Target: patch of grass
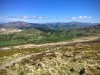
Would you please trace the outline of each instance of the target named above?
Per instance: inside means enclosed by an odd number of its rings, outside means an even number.
[[[4,50],[0,51],[0,58],[4,57],[5,56],[9,56],[13,55],[17,53],[26,53],[24,52],[33,53],[37,53],[43,51],[45,51],[47,49],[43,47],[44,48],[39,49],[41,48],[31,48],[23,49],[19,50],[21,49],[8,50]]]
[[[10,40],[8,41],[0,41],[0,47],[10,46],[17,45],[24,43],[26,42],[23,40]]]
[[[7,75],[7,70],[5,69],[1,69],[0,72],[0,74],[5,75]]]

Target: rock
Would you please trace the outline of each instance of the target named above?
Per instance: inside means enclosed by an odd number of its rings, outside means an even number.
[[[42,67],[46,66],[41,62],[40,63],[39,61],[38,66]]]
[[[82,68],[79,73],[79,75],[83,75],[85,72],[85,68]]]
[[[76,70],[73,68],[71,68],[70,71],[73,72]]]

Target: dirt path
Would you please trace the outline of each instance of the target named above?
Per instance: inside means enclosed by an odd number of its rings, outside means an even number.
[[[43,46],[48,46],[52,45],[50,46],[55,45],[61,45],[73,43],[80,42],[78,43],[83,42],[85,42],[93,40],[100,38],[99,36],[91,36],[89,37],[85,37],[73,39],[74,40],[67,42],[69,41],[65,41],[54,43],[50,43],[37,45],[35,44],[28,44],[15,46],[6,47],[0,48],[0,50],[11,50],[12,48],[15,49],[20,49],[31,48]]]
[[[27,55],[22,57],[21,57],[14,60],[10,62],[8,62],[0,66],[0,69],[2,69],[8,66],[10,66],[14,63],[17,63],[23,59],[28,58],[26,57],[31,57],[31,55]]]
[[[45,44],[38,45],[30,44],[21,45],[17,46],[13,46],[13,48],[20,48],[18,49],[23,48],[31,48],[43,46],[47,46],[50,45],[48,46],[52,45],[50,46],[55,45],[62,45],[71,43],[80,42],[84,42],[94,40],[100,38],[98,36],[96,37],[86,37],[78,39],[74,39],[73,41],[67,42],[66,41],[62,42],[53,43]],[[13,63],[17,63],[17,62],[21,61],[21,60],[31,56],[32,55],[27,55],[22,57],[21,57],[14,60],[10,62],[4,63],[6,64],[1,65],[0,69],[2,69],[13,64]],[[10,49],[10,47],[5,47],[3,48],[1,49],[3,50]]]

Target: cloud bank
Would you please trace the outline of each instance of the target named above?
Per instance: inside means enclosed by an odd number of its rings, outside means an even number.
[[[77,18],[82,19],[91,19],[93,17],[87,16],[80,16]]]
[[[4,16],[4,18],[12,18],[25,19],[49,19],[49,17],[47,16]]]
[[[51,18],[47,16],[5,16],[2,18],[12,18],[25,19],[57,19],[55,20],[59,19],[57,17],[53,18]],[[81,16],[77,17],[70,17],[72,18],[69,17],[68,19],[68,17],[65,19],[70,20],[83,19],[91,19],[93,17],[87,16]]]
[[[20,21],[33,22],[57,22],[58,21],[62,22],[65,21],[63,22],[70,21],[86,21],[89,20],[87,21],[92,20],[92,17],[88,16],[80,16],[66,17],[67,18],[61,17],[63,18],[59,17],[56,17],[52,16],[54,17],[44,16],[22,16],[18,15],[20,16],[4,16],[0,17],[0,21],[8,21],[6,22],[15,21]]]

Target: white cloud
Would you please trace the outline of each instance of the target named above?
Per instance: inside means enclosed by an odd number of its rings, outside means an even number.
[[[49,17],[48,16],[44,16],[44,19],[49,19]]]
[[[88,17],[90,19],[93,17]]]
[[[31,19],[37,19],[37,16],[32,16]]]
[[[4,16],[4,18],[9,18],[9,16]]]
[[[72,17],[73,20],[77,19],[75,18],[77,17]]]
[[[56,17],[52,19],[57,20],[59,19]]]
[[[91,19],[93,17],[88,16],[90,17],[87,16],[84,16],[84,19]]]
[[[68,20],[69,20],[69,18],[65,18]]]
[[[16,16],[5,16],[2,18],[16,18]]]
[[[12,18],[25,19],[49,19],[49,17],[47,16],[42,17],[44,16],[4,16],[4,18]]]
[[[40,17],[36,17],[39,19],[43,19],[43,17],[39,16]]]
[[[77,18],[82,19],[91,19],[93,17],[88,16],[90,17],[86,16],[80,16]]]
[[[61,17],[60,19],[57,17],[51,18],[47,16],[26,16],[28,15],[24,16],[19,16],[21,15],[17,16],[5,16],[2,18],[7,19],[13,19],[17,20],[15,19],[22,20],[29,20],[27,19],[32,20],[45,20],[50,19],[57,20],[61,20]],[[83,20],[88,19],[89,20],[93,17],[87,16],[79,16],[77,17],[67,17],[64,19],[69,20],[79,20],[79,19]]]
[[[16,16],[16,18],[21,19],[24,17],[25,20],[25,17],[23,16],[18,15],[20,16]]]
[[[77,18],[82,19],[83,19],[83,16],[80,16]]]
[[[86,16],[84,16],[84,18],[89,18]]]
[[[21,18],[25,19],[29,19],[29,16],[24,16]]]

